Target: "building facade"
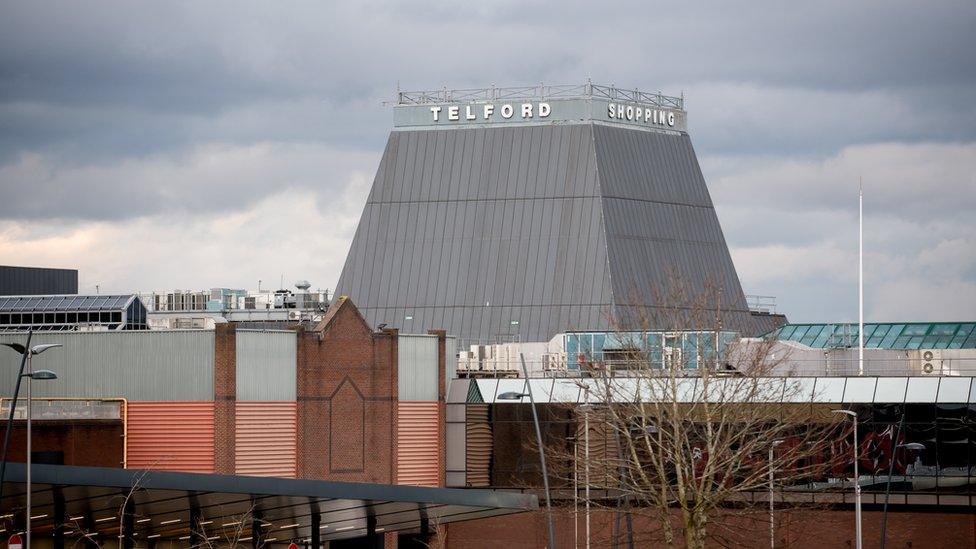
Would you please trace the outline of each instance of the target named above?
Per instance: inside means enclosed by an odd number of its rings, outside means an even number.
[[[723,311],[722,321],[728,329],[752,334],[753,323],[689,136],[682,98],[590,85],[399,93],[394,109],[394,123],[335,294],[354,297],[369,322],[414,331],[423,326],[441,326],[466,344],[547,340],[560,331],[618,328],[653,329],[673,321],[662,317],[704,295]]]

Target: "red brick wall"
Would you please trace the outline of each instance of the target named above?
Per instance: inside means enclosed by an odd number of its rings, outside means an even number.
[[[397,333],[394,329],[374,334],[350,300],[341,297],[314,331],[300,332],[298,338],[297,391],[298,423],[297,432],[298,478],[306,478],[383,483],[394,483],[395,477],[397,366]]]
[[[123,460],[123,425],[121,421],[80,421],[54,422],[33,420],[32,425],[32,452],[63,452],[64,465],[111,467],[121,467]],[[9,461],[14,462],[26,462],[26,421],[15,421],[10,440],[10,452]],[[6,429],[0,424],[0,441]]]
[[[215,324],[214,375],[214,469],[216,473],[231,474],[235,472],[236,378],[236,328],[233,323]]]
[[[976,513],[890,512],[888,518],[887,546],[893,548],[932,549],[948,547],[976,547]],[[440,529],[446,530],[446,547],[472,549],[502,547],[509,549],[534,549],[545,546],[546,526],[544,511],[450,524]],[[854,547],[854,514],[852,510],[807,510],[777,513],[777,546],[795,549],[810,549]],[[714,545],[761,549],[769,547],[767,514],[760,511],[754,516],[725,521],[725,543]],[[591,513],[591,546],[595,549],[611,548],[614,535],[614,516],[612,512],[595,509]],[[554,522],[556,534],[556,547],[574,547],[574,518],[572,507],[554,509]],[[873,510],[863,512],[863,547],[879,547],[882,512]],[[634,516],[635,547],[661,546],[660,533],[642,517]],[[579,516],[579,545],[584,546],[584,514],[581,506]],[[626,538],[619,534],[617,547],[627,548]],[[620,529],[625,529],[625,520],[620,520]]]

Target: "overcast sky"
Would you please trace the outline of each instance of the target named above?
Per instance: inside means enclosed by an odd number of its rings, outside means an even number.
[[[666,2],[348,2],[345,7],[319,2],[49,2],[34,0],[0,5],[0,263],[79,268],[81,292],[136,291],[266,286],[308,278],[315,287],[334,288],[392,123],[392,110],[381,105],[397,89],[595,81],[686,96],[690,130],[746,294],[773,295],[792,321],[841,321],[857,319],[857,178],[865,185],[866,307],[868,320],[974,320],[976,312],[976,2],[780,2]]]

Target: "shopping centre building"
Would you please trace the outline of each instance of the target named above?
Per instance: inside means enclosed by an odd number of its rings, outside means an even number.
[[[751,335],[755,328],[687,130],[683,98],[589,84],[584,85],[399,92],[394,108],[394,124],[335,293],[354,297],[368,321],[412,332],[425,326],[438,326],[459,338],[462,344],[547,340],[566,329],[604,331],[610,328],[653,328],[675,303],[711,291],[713,302],[721,304],[723,326]]]

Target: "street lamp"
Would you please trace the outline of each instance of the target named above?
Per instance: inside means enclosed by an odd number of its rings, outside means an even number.
[[[498,395],[497,400],[520,400],[527,396],[529,397],[532,411],[535,430],[539,447],[540,461],[542,469],[547,512],[548,540],[547,547],[550,549],[555,549],[554,534],[554,530],[552,518],[551,501],[545,455],[540,426],[524,357],[520,352],[520,357],[521,365],[525,381],[526,392],[506,392]]]
[[[839,409],[841,410],[832,410],[832,413],[838,413],[850,416],[853,421],[854,449],[854,475],[855,507],[856,537],[856,549],[862,549],[861,502],[861,492],[859,480],[859,467],[858,463],[859,459],[858,445],[857,414],[850,410]]]
[[[881,549],[884,549],[886,544],[886,533],[887,515],[890,495],[891,479],[895,458],[898,448],[904,448],[915,451],[924,451],[926,448],[922,443],[912,443],[898,444],[893,449],[889,464],[889,469],[886,486],[885,500],[883,508],[883,516],[881,528]]]
[[[32,367],[32,360],[34,355],[38,355],[51,348],[62,347],[62,344],[41,344],[29,348],[16,343],[4,343],[4,345],[24,355],[26,359],[27,371],[19,373],[14,399],[11,404],[11,411],[7,426],[7,431],[5,435],[3,470],[6,464],[7,445],[9,441],[9,433],[12,428],[12,421],[17,402],[17,395],[19,391],[20,379],[27,378],[27,419],[26,476],[26,547],[31,547],[31,503],[32,489],[31,485],[32,439],[32,383],[33,379],[42,380],[52,380],[57,379],[57,375],[49,370],[39,370],[35,372]],[[0,473],[0,481],[4,477]],[[27,341],[29,346],[30,334]]]
[[[769,468],[769,507],[770,529],[770,548],[773,549],[775,546],[775,534],[774,511],[774,472],[773,461],[774,457],[773,453],[775,447],[786,441],[780,439],[772,442],[769,449],[769,458],[768,462]]]

